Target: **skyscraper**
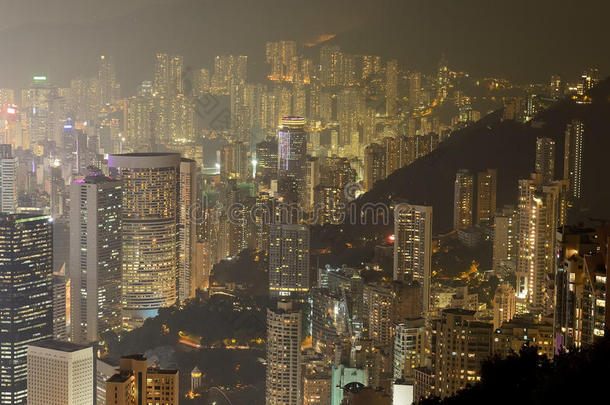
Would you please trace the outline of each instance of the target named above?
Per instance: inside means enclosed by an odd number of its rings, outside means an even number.
[[[473,223],[473,201],[474,197],[473,188],[473,175],[463,168],[457,172],[454,188],[454,228],[455,230],[472,227]]]
[[[459,390],[480,380],[481,365],[488,359],[492,352],[492,342],[493,326],[489,323],[475,321],[474,317],[475,311],[471,311],[459,309],[444,309],[441,314],[441,318],[433,323],[436,337],[436,370],[435,374],[436,380],[435,384],[436,394],[442,398],[453,395]]]
[[[299,197],[303,192],[305,187],[304,182],[304,172],[307,153],[307,142],[305,128],[305,119],[301,117],[295,117],[291,116],[282,118],[280,127],[278,131],[278,173],[279,189],[283,196],[286,202],[298,202]]]
[[[169,56],[165,53],[157,53],[155,56],[155,67],[153,83],[153,94],[160,96],[167,96],[169,89]]]
[[[17,164],[16,159],[12,154],[11,145],[0,145],[0,212],[5,213],[16,213],[17,204],[16,175],[16,170]]]
[[[196,289],[194,273],[195,269],[194,259],[197,240],[195,210],[197,186],[197,166],[194,160],[182,158],[180,165],[180,179],[179,212],[178,234],[179,248],[178,275],[178,294],[181,302],[193,297]]]
[[[478,173],[477,178],[477,214],[476,221],[477,225],[491,225],[496,211],[497,179],[497,170],[493,169],[487,169],[487,171]]]
[[[495,292],[493,300],[494,328],[495,329],[499,328],[502,324],[502,323],[510,321],[515,315],[516,311],[516,296],[515,289],[507,281],[498,286]]]
[[[70,251],[69,274],[71,285],[71,330],[73,341],[82,344],[98,342],[103,334],[109,332],[119,332],[122,324],[121,313],[122,235],[122,193],[121,182],[101,175],[91,175],[82,180],[73,181],[70,188]]]
[[[0,218],[0,276],[2,281],[0,285],[0,361],[0,404],[13,405],[22,405],[26,403],[27,391],[27,345],[52,337],[53,329],[52,270],[52,226],[48,215],[2,214]]]
[[[547,280],[552,279],[555,267],[554,256],[556,228],[563,224],[563,204],[565,189],[563,182],[543,183],[543,175],[534,173],[531,179],[524,179],[519,181],[519,223],[518,246],[519,250],[517,264],[517,293],[519,297],[526,299],[528,304],[533,311],[543,311],[551,307],[553,299],[552,294],[548,287]]]
[[[492,267],[496,272],[502,269],[507,269],[512,271],[516,268],[517,248],[518,220],[518,212],[514,206],[504,206],[494,217],[493,246],[493,254]]]
[[[70,280],[65,274],[65,269],[62,267],[62,271],[53,273],[53,339],[61,341],[69,341],[69,332],[71,311],[70,296],[71,284]]]
[[[110,57],[106,55],[101,55],[99,59],[98,77],[99,91],[99,97],[98,102],[100,107],[113,103],[119,96],[120,87],[116,80],[114,66]]]
[[[433,208],[429,206],[414,206],[406,204],[399,204],[395,207],[394,218],[394,279],[409,282],[415,281],[419,283],[422,289],[422,311],[427,312],[430,302],[430,290],[432,247],[432,216]]]
[[[179,185],[180,155],[171,153],[133,153],[135,154],[109,155],[108,164],[112,177],[122,180],[123,198],[122,206],[123,256],[122,274],[123,316],[124,322],[128,328],[141,324],[147,318],[156,315],[159,308],[173,305],[177,300],[178,240]]]
[[[320,48],[320,79],[322,86],[336,86],[342,84],[343,58],[343,54],[338,46],[325,45]]]
[[[369,145],[365,148],[364,165],[364,187],[365,191],[370,191],[377,181],[385,179],[387,174],[386,169],[387,169],[386,158],[386,149],[381,145],[373,143]]]
[[[179,94],[183,94],[183,79],[182,75],[183,67],[183,57],[179,55],[173,55],[169,58],[168,81],[168,91],[170,98]]]
[[[398,62],[395,60],[391,60],[387,62],[386,71],[386,115],[391,118],[396,116],[397,111],[398,85]]]
[[[413,319],[406,319],[395,327],[394,342],[394,355],[393,376],[394,380],[404,379],[408,383],[412,384],[414,380],[414,369],[423,366],[426,361],[426,331],[424,318],[417,318]]]
[[[290,224],[272,224],[270,229],[269,244],[269,292],[271,296],[281,297],[306,294],[309,290],[310,285],[309,276],[310,244],[310,233],[308,227],[304,225]]]
[[[27,405],[94,404],[94,359],[93,348],[66,342],[47,340],[27,346],[27,363],[28,367],[27,384],[28,391],[27,398]]]
[[[582,179],[583,161],[584,123],[579,120],[573,120],[566,126],[565,137],[564,170],[564,179],[568,179],[569,195],[569,199],[573,202],[582,197]]]
[[[301,341],[303,337],[302,328],[302,315],[299,309],[293,308],[292,303],[279,301],[276,309],[267,308],[267,357],[266,380],[266,405],[297,405],[301,403],[301,377],[302,373],[301,362]]]
[[[268,78],[273,81],[287,81],[292,82],[295,78],[297,71],[297,64],[298,60],[297,49],[297,45],[295,41],[281,41],[277,42],[266,42],[266,61],[269,66],[269,71]]]
[[[542,175],[542,182],[545,184],[552,182],[555,174],[555,141],[550,138],[543,137],[537,138],[536,147],[535,173]]]
[[[596,229],[567,226],[557,232],[557,269],[555,279],[555,286],[554,335],[556,348],[580,347],[593,344],[607,334],[607,296],[606,282],[608,274],[607,264],[607,236],[609,231],[608,227]]]

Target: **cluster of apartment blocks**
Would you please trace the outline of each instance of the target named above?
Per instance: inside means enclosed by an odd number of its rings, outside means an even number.
[[[27,404],[32,405],[80,404],[125,405],[153,404],[166,405],[177,405],[179,401],[179,374],[177,370],[166,370],[154,367],[149,367],[147,359],[141,355],[134,355],[122,357],[117,368],[95,358],[93,347],[55,340],[44,340],[28,346],[27,351]]]

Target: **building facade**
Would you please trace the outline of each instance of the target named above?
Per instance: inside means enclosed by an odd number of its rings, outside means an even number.
[[[83,180],[74,181],[70,188],[70,248],[69,275],[71,286],[71,332],[73,341],[81,344],[97,342],[104,333],[120,331],[122,323],[121,314],[122,229],[121,225],[122,213],[122,193],[121,182],[101,175],[87,177]]]
[[[27,378],[28,396],[27,402],[29,405],[94,404],[94,359],[93,348],[66,342],[47,340],[28,346],[27,354],[28,374]]]
[[[36,342],[51,338],[53,333],[52,238],[52,224],[48,215],[39,216],[20,214],[4,215],[0,215],[0,276],[2,281],[0,285],[0,361],[0,404],[21,405],[25,404],[27,399],[27,346]]]

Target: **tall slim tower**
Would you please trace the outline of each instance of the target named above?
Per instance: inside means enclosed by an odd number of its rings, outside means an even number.
[[[276,309],[267,309],[267,354],[266,389],[266,405],[299,405],[301,400],[301,359],[302,321],[301,311],[293,308],[291,303],[279,301]]]
[[[12,155],[11,145],[4,144],[0,146],[0,212],[5,213],[15,213],[17,206],[16,173],[16,158]]]
[[[178,239],[179,185],[180,155],[175,153],[134,153],[108,156],[108,164],[112,177],[122,180],[123,198],[122,209],[123,251],[122,279],[123,313],[124,324],[128,328],[140,325],[147,317],[156,316],[159,308],[173,305],[177,300]]]
[[[310,285],[309,276],[310,244],[310,233],[308,227],[304,225],[290,224],[272,224],[270,229],[269,262],[269,290],[270,296],[281,297],[306,294],[309,290]]]
[[[178,94],[183,94],[183,79],[182,75],[183,69],[183,57],[179,55],[174,55],[169,58],[168,81],[168,88],[169,96],[175,96]]]
[[[27,393],[27,345],[52,337],[53,332],[52,261],[52,225],[49,215],[1,214],[0,219],[0,273],[2,280],[0,284],[0,367],[0,405],[26,405]]]
[[[283,117],[278,133],[278,179],[281,192],[287,202],[298,202],[299,197],[304,191],[304,171],[307,153],[307,142],[305,128],[305,119],[302,117],[291,117]]]
[[[122,195],[121,182],[101,175],[91,175],[82,180],[73,181],[70,188],[70,260],[68,269],[71,286],[71,329],[73,341],[82,344],[98,342],[103,334],[109,332],[119,332],[122,324],[121,313],[122,235],[121,219]]]
[[[398,84],[398,64],[396,60],[391,60],[387,62],[386,71],[386,113],[387,117],[394,117],[397,112]]]
[[[406,204],[400,204],[395,207],[394,216],[394,232],[395,236],[394,249],[394,279],[410,282],[415,280],[422,286],[422,308],[424,312],[428,311],[430,300],[431,260],[432,254],[432,218],[433,208],[429,206],[414,206]]]
[[[386,149],[381,145],[374,143],[369,145],[365,148],[364,165],[364,187],[366,191],[370,191],[377,181],[385,179],[387,174]]]
[[[472,227],[473,223],[473,198],[474,200],[473,185],[474,179],[472,174],[464,169],[462,169],[457,172],[454,187],[454,230]]]
[[[165,53],[157,53],[155,56],[155,68],[153,84],[153,93],[160,96],[167,96],[169,92],[169,56]]]
[[[554,178],[555,166],[555,141],[550,138],[543,137],[537,139],[536,147],[535,173],[542,175],[542,182],[545,184],[552,182]]]
[[[525,299],[530,308],[534,311],[540,312],[550,308],[553,298],[546,281],[553,278],[556,263],[554,253],[557,227],[563,225],[564,215],[564,204],[565,182],[554,182],[550,184],[544,184],[542,175],[534,173],[531,179],[523,179],[519,181],[519,221],[517,271],[517,296]]]
[[[118,91],[120,88],[116,82],[116,78],[112,59],[106,55],[101,55],[99,61],[98,77],[99,89],[99,105],[102,106],[109,104],[115,101]]]
[[[180,165],[180,185],[179,208],[178,238],[179,242],[178,279],[178,294],[181,302],[193,297],[196,288],[194,276],[195,266],[194,260],[197,240],[195,209],[197,185],[197,166],[194,160],[182,158]]]
[[[479,225],[491,225],[496,211],[497,181],[497,170],[493,169],[487,169],[487,171],[478,173],[477,178],[477,214],[476,223]]]
[[[582,196],[582,177],[583,155],[583,149],[584,123],[579,120],[573,120],[567,125],[565,133],[564,173],[564,179],[569,180],[569,198],[573,201],[580,199]]]

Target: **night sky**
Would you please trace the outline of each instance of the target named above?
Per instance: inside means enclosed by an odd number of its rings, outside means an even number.
[[[450,0],[256,0],[100,0],[0,1],[0,86],[17,88],[26,85],[33,74],[44,73],[60,85],[67,85],[69,79],[78,76],[88,77],[94,74],[97,54],[114,56],[119,80],[128,94],[140,81],[152,78],[153,52],[164,51],[184,54],[186,67],[210,67],[216,54],[247,54],[250,58],[250,71],[254,79],[264,71],[264,44],[266,40],[294,39],[308,43],[321,34],[338,34],[334,40],[348,52],[378,54],[385,57],[397,57],[404,67],[426,71],[433,68],[444,53],[453,69],[465,70],[477,75],[496,75],[523,82],[534,80],[545,81],[553,72],[573,76],[585,65],[598,66],[603,74],[610,72],[610,54],[607,50],[610,28],[607,20],[610,4],[602,0],[561,1],[543,0],[530,1]]]

